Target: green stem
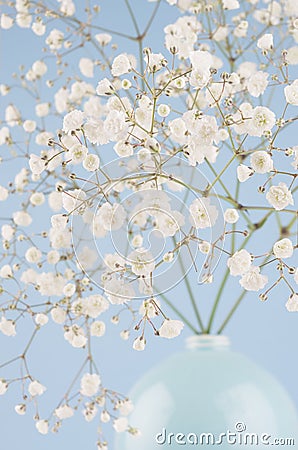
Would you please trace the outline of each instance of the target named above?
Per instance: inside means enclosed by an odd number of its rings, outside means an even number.
[[[232,317],[240,305],[243,299],[247,292],[248,291],[243,290],[243,291],[238,298],[234,305],[221,326],[218,331],[217,334],[221,334]]]
[[[185,276],[184,279],[185,283],[191,302],[197,320],[200,328],[203,333],[205,333],[205,328],[198,309],[195,298],[192,291],[190,283],[185,273],[185,268],[183,262],[181,258],[181,254],[179,253],[178,259],[182,272]],[[173,239],[176,247],[176,243],[177,244],[174,238]]]
[[[226,284],[227,280],[229,276],[229,269],[227,269],[218,291],[216,297],[211,313],[207,328],[206,333],[209,335],[214,321],[215,316],[219,303],[221,296],[222,293]]]

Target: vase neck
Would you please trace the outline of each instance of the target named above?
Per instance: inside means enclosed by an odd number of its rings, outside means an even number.
[[[191,336],[186,339],[186,348],[191,349],[198,349],[219,350],[228,349],[230,346],[230,341],[227,336],[217,335],[201,334],[203,335],[195,335]]]

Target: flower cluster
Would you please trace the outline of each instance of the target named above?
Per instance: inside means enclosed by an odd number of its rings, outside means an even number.
[[[175,9],[179,19],[164,25],[164,46],[146,47],[146,40],[154,26],[160,27],[158,16],[160,0],[156,1],[143,34],[139,30],[133,8],[128,8],[136,28],[136,36],[101,27],[99,6],[90,7],[87,1],[84,11],[71,0],[59,0],[56,11],[46,2],[18,0],[1,14],[0,24],[3,31],[15,27],[28,28],[43,42],[44,54],[21,67],[11,80],[0,85],[4,106],[0,129],[1,167],[8,166],[7,179],[4,168],[0,186],[2,255],[0,265],[0,330],[3,335],[14,336],[22,332],[22,316],[31,317],[33,334],[22,354],[0,366],[1,370],[17,362],[22,366],[22,401],[15,406],[17,414],[25,414],[30,404],[35,404],[46,388],[30,372],[28,354],[34,336],[53,322],[61,327],[65,341],[86,353],[83,364],[63,399],[48,418],[40,418],[36,409],[36,427],[42,435],[59,429],[63,420],[70,418],[80,406],[87,422],[99,417],[101,423],[113,422],[114,431],[138,434],[126,417],[134,407],[128,399],[104,386],[93,355],[91,343],[105,334],[110,310],[112,323],[122,325],[120,336],[138,351],[144,351],[153,334],[157,339],[178,337],[185,326],[197,333],[212,333],[218,302],[214,305],[207,327],[201,318],[191,286],[193,278],[212,287],[214,279],[221,276],[218,264],[225,269],[222,285],[239,277],[239,305],[246,292],[257,292],[262,301],[267,300],[277,285],[284,285],[287,311],[298,311],[298,269],[294,264],[297,253],[297,188],[298,145],[291,133],[297,121],[298,79],[294,69],[298,62],[298,9],[295,0],[260,3],[248,0],[244,8],[238,0],[213,1],[167,0],[169,14]],[[184,303],[170,300],[168,290],[185,281],[198,323],[194,325],[184,314]],[[114,41],[118,36],[136,43],[139,52],[121,50]],[[0,395],[5,394],[10,384],[20,379],[0,375]],[[15,94],[16,88],[29,95],[30,106]],[[97,448],[107,449],[107,442],[100,433]],[[230,317],[230,313],[218,332],[223,330]],[[264,237],[260,245],[259,229]]]

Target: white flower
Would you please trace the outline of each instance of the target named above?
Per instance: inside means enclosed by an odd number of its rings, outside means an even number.
[[[9,336],[15,336],[16,334],[16,329],[14,321],[10,320],[7,320],[3,315],[0,322],[0,330],[4,335]]]
[[[66,211],[74,213],[78,212],[77,210],[84,207],[84,201],[86,197],[86,193],[83,190],[79,189],[74,189],[76,190],[72,190],[65,192],[63,192],[62,197],[63,206]]]
[[[55,306],[51,311],[51,316],[53,321],[58,324],[62,324],[65,322],[66,318],[66,311],[59,306]]]
[[[215,206],[210,204],[210,198],[201,198],[199,199],[195,199],[192,203],[189,208],[190,214],[190,221],[191,225],[198,229],[199,228],[203,228],[212,227],[216,221],[218,216],[218,212]]]
[[[256,173],[260,173],[263,174],[273,170],[273,161],[270,155],[265,151],[257,151],[252,154],[251,159],[251,165],[253,169]]]
[[[87,171],[92,172],[96,171],[99,167],[99,165],[100,161],[98,156],[94,154],[88,154],[85,158],[83,162],[83,166]]]
[[[296,283],[297,285],[298,283],[298,269],[297,267],[294,275],[294,280]]]
[[[8,14],[3,13],[2,15],[1,13],[0,26],[1,28],[6,30],[12,27],[14,22],[13,20],[14,19],[7,15]]]
[[[44,160],[40,157],[34,154],[31,154],[30,157],[29,161],[29,165],[31,170],[34,175],[39,175],[45,170],[46,166],[46,161]]]
[[[239,218],[239,215],[236,209],[232,208],[227,208],[224,214],[224,220],[228,223],[232,224],[237,222]]]
[[[84,114],[82,111],[75,109],[67,114],[64,118],[63,121],[63,131],[66,133],[70,133],[70,132],[81,128],[84,120]]]
[[[23,127],[26,132],[31,133],[35,131],[36,127],[36,122],[32,120],[25,120],[23,124]]]
[[[60,255],[58,251],[56,250],[52,250],[48,252],[47,257],[47,262],[52,265],[53,265],[57,264],[60,259]]]
[[[112,278],[112,279],[104,284],[105,291],[107,296],[109,300],[112,304],[122,304],[126,302],[131,300],[135,296],[135,292],[131,284],[126,283],[123,281],[125,280]]]
[[[165,319],[162,325],[158,331],[159,331],[159,336],[170,339],[179,336],[184,326],[183,322],[179,320]]]
[[[99,294],[94,294],[85,299],[84,308],[84,314],[87,315],[92,318],[96,318],[101,314],[106,311],[109,307],[109,303],[106,298]]]
[[[47,420],[38,420],[35,425],[36,425],[37,430],[42,434],[47,434],[49,430],[49,425]]]
[[[146,342],[145,338],[141,336],[135,339],[133,343],[133,349],[137,351],[143,351],[145,350]]]
[[[273,247],[273,251],[274,255],[278,258],[288,258],[292,256],[294,250],[293,245],[290,239],[286,238],[285,238],[276,242]]]
[[[105,334],[106,327],[104,322],[100,321],[96,321],[91,324],[90,331],[91,336],[101,337],[102,336]]]
[[[54,29],[50,31],[50,33],[46,39],[46,43],[50,48],[52,50],[56,50],[61,48],[64,38],[64,34],[60,30]]]
[[[34,206],[41,206],[45,201],[45,197],[43,193],[41,192],[34,192],[30,197],[30,203]]]
[[[34,73],[37,77],[42,77],[47,71],[47,66],[45,62],[43,61],[38,60],[34,62],[32,66],[32,69]]]
[[[239,282],[240,284],[245,290],[250,291],[259,291],[259,290],[264,288],[264,287],[268,281],[268,277],[264,275],[260,274],[260,268],[257,266],[251,266],[250,270],[244,274]]]
[[[115,203],[112,205],[109,203],[105,203],[98,209],[97,216],[99,217],[101,225],[106,231],[115,230],[119,230],[122,226],[126,217],[126,212],[121,204]]]
[[[41,20],[33,23],[31,28],[34,33],[38,36],[42,36],[44,35],[46,31],[46,27]]]
[[[273,49],[273,35],[270,33],[266,33],[268,34],[264,34],[262,37],[258,39],[257,43],[257,47],[263,50],[269,51]]]
[[[80,388],[80,393],[84,396],[90,397],[98,393],[99,387],[101,383],[101,382],[100,378],[98,374],[91,374],[88,373],[84,374],[81,380]]]
[[[127,157],[133,155],[133,146],[128,142],[124,140],[120,140],[113,147],[118,156],[123,157]]]
[[[4,395],[7,392],[8,386],[7,382],[3,379],[0,379],[0,395]]]
[[[75,348],[81,348],[85,346],[87,342],[87,338],[86,337],[83,329],[76,324],[75,324],[68,328],[68,329],[64,334],[64,338]]]
[[[104,96],[111,95],[114,91],[114,89],[112,85],[108,79],[107,78],[103,78],[105,79],[99,81],[96,89],[96,93],[99,95]]]
[[[258,97],[264,93],[269,83],[268,78],[269,74],[261,71],[258,71],[250,77],[247,84],[247,88],[250,95],[254,97]]]
[[[101,422],[106,423],[108,423],[110,420],[110,415],[107,411],[103,410],[100,416],[100,418]]]
[[[129,59],[126,54],[121,54],[117,56],[116,56],[113,61],[111,71],[113,76],[117,77],[127,73],[131,70],[131,64]]]
[[[79,143],[75,143],[69,150],[69,158],[74,165],[79,164],[84,160],[87,155],[88,151],[87,147]]]
[[[72,417],[74,414],[74,412],[72,408],[68,405],[63,405],[57,408],[56,407],[55,414],[59,420],[61,420],[66,419]]]
[[[9,193],[8,195],[8,190],[5,188],[1,186],[0,187],[0,201],[5,201],[8,197]]]
[[[14,409],[15,409],[15,412],[20,415],[24,415],[26,412],[26,404],[17,404]]]
[[[232,257],[228,258],[227,263],[227,265],[230,270],[231,275],[235,276],[244,274],[245,273],[250,269],[252,261],[252,258],[250,254],[244,249],[241,250],[236,252],[235,252]]]
[[[164,237],[174,236],[177,231],[184,225],[185,220],[183,215],[178,211],[167,211],[163,212],[159,212],[155,215],[156,221],[156,225],[155,229],[160,231]]]
[[[65,296],[70,298],[75,292],[76,291],[76,287],[75,284],[71,283],[67,283],[64,287],[63,289],[63,293]]]
[[[209,253],[211,249],[211,245],[210,243],[206,241],[203,241],[199,243],[199,248],[200,252],[204,254],[208,254]]]
[[[275,115],[273,111],[266,107],[260,106],[253,109],[252,115],[252,119],[249,126],[248,133],[250,136],[254,136],[261,137],[265,131],[270,131],[275,124]]]
[[[13,220],[16,225],[23,226],[25,227],[30,225],[32,221],[32,217],[25,211],[18,211],[13,213]]]
[[[35,108],[35,112],[38,117],[44,117],[48,115],[49,113],[49,103],[40,103],[42,104],[37,104]]]
[[[294,46],[292,47],[287,49],[287,52],[285,58],[287,63],[291,65],[297,65],[298,63],[298,46]]]
[[[47,324],[48,320],[49,320],[47,315],[42,313],[38,313],[35,318],[35,323],[40,326],[42,326],[46,324]]]
[[[79,68],[81,72],[85,77],[92,78],[94,75],[94,64],[92,60],[88,58],[81,58],[79,62]]]
[[[119,411],[122,416],[126,416],[130,414],[133,411],[134,407],[134,406],[131,400],[127,399],[120,401],[116,404],[116,409]]]
[[[282,210],[288,206],[289,205],[293,205],[294,203],[293,198],[291,192],[287,187],[285,183],[281,182],[280,182],[278,186],[271,186],[269,190],[266,195],[266,198],[270,205],[271,205],[277,210]]]
[[[286,99],[286,101],[290,104],[298,106],[298,79],[296,79],[291,85],[287,86],[284,88],[284,92]]]
[[[30,247],[26,252],[25,255],[25,259],[30,263],[37,263],[41,260],[42,254],[40,250],[38,248],[34,247]]]
[[[298,294],[294,293],[296,294],[291,294],[286,304],[286,307],[289,312],[298,312]]]
[[[82,411],[86,421],[89,422],[91,422],[95,417],[97,413],[98,409],[94,402],[90,402],[85,404],[86,408]]]
[[[63,230],[65,229],[68,222],[68,217],[62,214],[56,214],[51,217],[51,224],[53,228],[57,228],[61,230]]]
[[[45,392],[46,388],[40,383],[36,380],[30,382],[28,389],[29,394],[33,397],[35,396],[39,396],[43,394]]]
[[[191,51],[189,54],[189,58],[191,62],[193,69],[198,70],[202,70],[209,71],[213,61],[212,54],[207,51],[195,50],[197,51]]]
[[[132,266],[131,267],[133,273],[139,276],[146,276],[153,272],[155,268],[155,263],[153,257],[153,255],[148,251],[143,248],[139,248],[131,252],[128,256],[128,264]]]
[[[239,2],[238,0],[223,0],[223,8],[228,10],[232,10],[237,9],[240,7]]]
[[[13,227],[9,225],[5,224],[6,225],[2,225],[1,230],[1,234],[4,240],[10,241],[14,235],[15,233],[15,231]]]
[[[171,110],[170,106],[169,106],[165,104],[160,104],[157,109],[157,114],[158,112],[159,116],[163,117],[163,118],[168,116],[169,115]]]
[[[7,265],[2,266],[0,270],[0,277],[6,279],[11,278],[13,276],[13,272],[10,265],[6,264]]]
[[[160,53],[156,54],[153,53],[149,53],[145,55],[144,59],[148,66],[149,71],[152,72],[156,72],[160,70],[161,68],[167,64],[167,62],[164,56]]]
[[[117,433],[120,433],[126,431],[128,427],[128,421],[126,417],[119,417],[113,421],[113,427]]]

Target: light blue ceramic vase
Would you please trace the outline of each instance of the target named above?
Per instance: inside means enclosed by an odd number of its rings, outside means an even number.
[[[289,441],[279,441],[279,447],[293,449],[298,448],[298,418],[296,408],[285,390],[272,375],[241,354],[231,350],[228,337],[203,335],[188,338],[186,351],[175,355],[160,364],[144,376],[131,391],[130,395],[136,407],[130,418],[130,423],[140,429],[142,433],[140,437],[133,437],[126,433],[117,436],[115,450],[153,450],[158,449],[205,448],[217,447],[222,450],[251,448],[260,449],[267,449],[276,445],[275,439],[289,439]]]

